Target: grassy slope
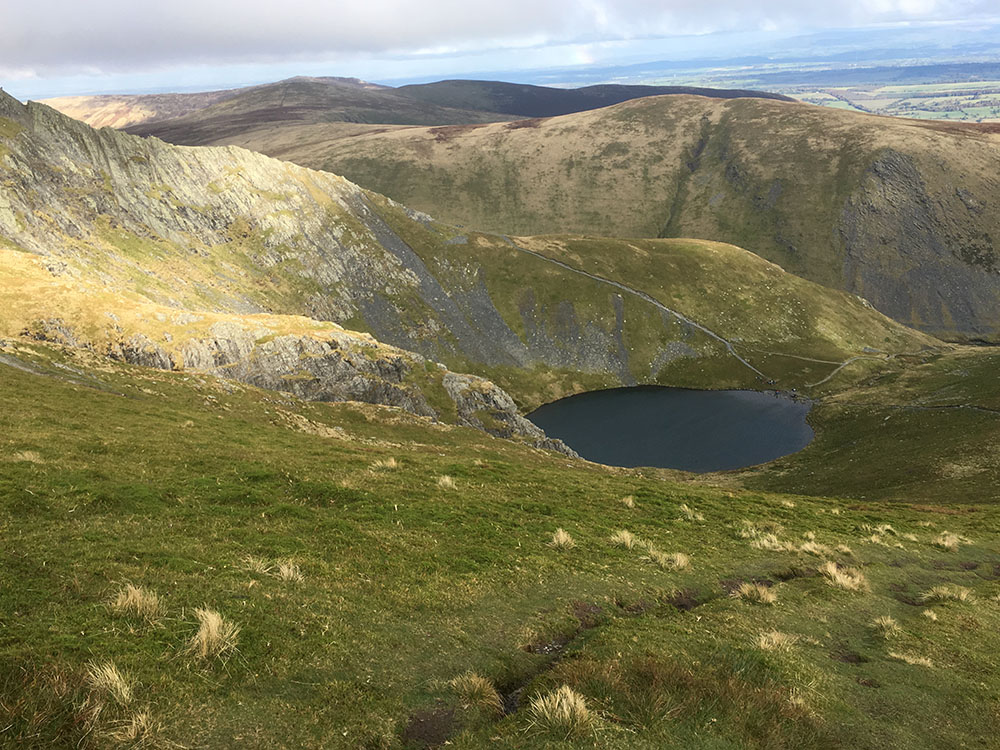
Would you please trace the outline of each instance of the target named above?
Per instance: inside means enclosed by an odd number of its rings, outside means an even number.
[[[996,723],[997,655],[996,512],[990,506],[968,509],[953,499],[941,510],[715,490],[673,480],[666,473],[623,471],[572,462],[459,428],[444,429],[394,411],[356,405],[311,404],[201,378],[99,364],[82,355],[19,344],[2,352],[57,376],[56,362],[95,374],[111,393],[0,365],[0,524],[5,538],[0,593],[0,743],[21,748],[75,743],[88,727],[72,722],[99,698],[81,679],[86,663],[111,659],[136,681],[136,698],[125,708],[110,700],[83,745],[114,745],[107,736],[137,711],[148,711],[160,742],[213,747],[398,747],[434,725],[449,729],[457,747],[555,747],[524,708],[500,720],[461,708],[445,681],[472,668],[507,689],[527,685],[520,702],[565,682],[580,691],[599,715],[597,735],[601,747],[935,747],[982,744]],[[855,551],[826,554],[864,568],[871,592],[840,592],[809,573],[822,559],[805,553],[756,550],[736,533],[744,519],[782,524],[781,539],[799,543],[810,530],[823,545],[849,544]],[[224,663],[201,665],[181,653],[195,626],[191,608],[208,605],[242,626],[237,654]],[[152,629],[113,615],[105,603],[124,581],[150,587],[164,597],[166,614]],[[607,541],[618,528],[627,528],[666,551],[690,553],[690,569],[668,572]],[[934,605],[935,623],[905,601],[945,581],[972,588],[976,601]],[[779,600],[771,607],[728,599],[721,582],[766,578]],[[297,584],[244,569],[243,556],[296,560],[305,578]],[[756,636],[774,629],[801,637],[787,652],[762,651]],[[868,624],[880,614],[896,617],[903,632],[885,641]],[[929,543],[946,528],[972,540],[952,553]],[[570,530],[578,547],[562,553],[545,545],[556,526]],[[896,531],[873,542],[865,525],[891,523]],[[440,489],[434,481],[442,473],[455,477],[456,490]],[[371,470],[373,461],[392,456],[397,470]],[[682,520],[681,503],[704,515],[704,521]],[[905,663],[890,653],[929,658],[927,665]],[[635,509],[617,502],[633,494]]]
[[[874,374],[849,391],[822,399],[809,417],[818,434],[814,443],[800,453],[768,465],[746,480],[750,486],[809,492],[820,486],[827,492],[858,498],[876,498],[947,505],[953,502],[994,503],[1000,499],[1000,396],[995,376],[1000,357],[991,350],[962,350],[943,356],[934,355],[908,359],[908,367],[897,372]]]
[[[631,283],[633,287],[733,342],[737,352],[783,389],[802,388],[826,378],[843,361],[872,349],[871,359],[844,368],[831,384],[841,390],[873,367],[878,371],[893,371],[897,365],[886,356],[940,346],[940,342],[899,325],[876,312],[851,295],[827,289],[782,271],[779,267],[735,246],[696,240],[620,240],[595,237],[514,237],[515,244],[605,279]],[[506,238],[472,232],[456,244],[454,228],[436,224],[429,227],[408,220],[399,208],[381,199],[377,204],[390,225],[452,289],[468,284],[469,269],[483,269],[481,277],[507,324],[524,337],[521,304],[530,291],[541,311],[539,318],[555,327],[560,301],[571,300],[582,319],[612,331],[618,320],[609,299],[620,294],[624,301],[623,337],[630,354],[631,376],[638,382],[697,387],[766,387],[764,381],[725,352],[723,345],[697,332],[686,334],[671,315],[661,315],[648,301],[517,251]],[[488,373],[528,407],[595,385],[551,372],[511,372],[469,363],[467,368]],[[672,341],[681,341],[702,355],[700,359],[681,357],[663,366],[653,362],[658,349]]]
[[[794,104],[751,99],[716,101],[695,97],[653,97],[595,111],[544,120],[443,129],[407,129],[330,142],[324,159],[315,148],[298,156],[291,150],[283,151],[284,158],[332,171],[445,221],[514,234],[581,233],[621,237],[696,237],[736,244],[780,264],[784,269],[828,286],[853,288],[874,301],[884,296],[884,307],[902,321],[936,331],[973,330],[964,319],[955,324],[935,308],[936,300],[917,300],[911,309],[884,288],[918,268],[911,285],[922,289],[928,272],[896,246],[901,232],[914,232],[912,243],[949,273],[992,272],[998,263],[991,239],[1000,235],[995,206],[997,135],[976,128],[897,120]],[[891,182],[884,194],[875,187],[869,169],[888,154],[902,154],[907,167],[881,165],[878,177]],[[850,255],[844,237],[854,237],[858,221],[867,233]],[[987,316],[978,323],[995,334],[995,321]]]

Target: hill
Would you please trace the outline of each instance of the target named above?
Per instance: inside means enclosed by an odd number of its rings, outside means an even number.
[[[0,96],[0,529],[0,745],[20,748],[149,746],[383,748],[592,746],[610,747],[869,748],[979,746],[992,737],[998,683],[996,582],[997,354],[945,345],[890,320],[851,295],[803,280],[736,246],[699,240],[495,235],[456,229],[339,178],[235,148],[186,148],[89,127],[47,108]],[[632,382],[801,387],[817,398],[818,442],[772,466],[707,478],[593,465],[562,452],[527,425],[510,397],[483,375],[493,377],[524,405],[587,387]],[[545,709],[561,696],[573,698],[578,724],[566,727]]]
[[[523,118],[548,117],[586,111],[645,97],[664,95],[692,95],[722,99],[740,98],[745,97],[792,101],[788,96],[760,91],[672,86],[604,84],[567,89],[494,81],[472,80],[449,80],[431,83],[403,86],[396,89],[399,93],[417,100],[443,106],[513,115]]]
[[[989,127],[899,120],[760,99],[719,100],[674,96],[638,100],[591,112],[503,124],[398,130],[335,141],[297,156],[293,147],[282,151],[283,158],[343,174],[355,182],[452,223],[512,234],[580,233],[622,237],[698,237],[739,245],[811,281],[859,294],[885,314],[923,331],[958,340],[1000,341],[1000,264],[995,247],[1000,234],[1000,191],[994,171],[1000,157],[1000,136]]]
[[[887,356],[936,344],[930,339],[893,323],[850,296],[810,284],[739,248],[703,242],[675,241],[630,242],[573,237],[516,238],[458,231],[324,172],[316,172],[235,148],[189,150],[108,130],[96,131],[40,105],[23,106],[8,97],[2,112],[6,208],[0,214],[0,235],[13,250],[40,254],[61,278],[85,280],[149,304],[217,313],[290,315],[334,322],[463,371],[493,377],[523,404],[535,404],[584,387],[651,382],[691,385],[710,372],[716,385],[802,387],[825,378],[841,362],[875,349]],[[154,342],[165,362],[179,346],[177,330],[166,343],[158,326]],[[836,382],[847,384],[864,366],[845,369]],[[702,290],[709,286],[719,292],[708,303]],[[529,374],[538,367],[548,373],[542,378]]]

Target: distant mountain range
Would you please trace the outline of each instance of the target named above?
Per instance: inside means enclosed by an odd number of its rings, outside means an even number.
[[[605,85],[566,89],[491,81],[456,80],[391,88],[354,79],[297,77],[271,84],[207,93],[77,97],[64,97],[43,102],[91,125],[124,128],[138,135],[153,135],[174,143],[186,145],[211,145],[265,128],[299,127],[305,124],[347,123],[409,125],[467,124],[528,117],[552,116],[594,109],[645,96],[680,93],[725,98],[747,96],[786,99],[780,95],[749,91],[667,86],[631,86]]]

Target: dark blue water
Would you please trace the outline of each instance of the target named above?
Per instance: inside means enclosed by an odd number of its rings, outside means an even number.
[[[767,462],[802,449],[811,442],[815,433],[805,420],[812,404],[772,392],[734,391],[704,391],[652,386],[640,386],[582,393],[543,406],[527,416],[551,437],[559,438],[585,458],[603,464],[626,467],[649,466],[704,472],[741,468]]]

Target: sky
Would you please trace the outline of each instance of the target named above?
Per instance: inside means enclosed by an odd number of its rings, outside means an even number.
[[[934,26],[992,20],[1000,15],[997,0],[590,0],[506,0],[486,3],[463,0],[424,0],[419,3],[396,0],[284,0],[264,3],[253,0],[173,0],[157,3],[128,0],[5,0],[0,27],[0,87],[21,98],[90,93],[180,90],[231,87],[301,75],[341,75],[375,80],[463,77],[478,71],[516,71],[552,67],[781,50],[782,40],[797,34],[835,28]]]

